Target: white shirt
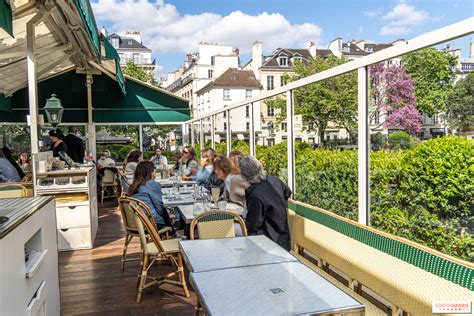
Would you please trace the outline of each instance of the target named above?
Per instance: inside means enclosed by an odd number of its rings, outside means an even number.
[[[151,162],[156,163],[157,160],[161,161],[160,162],[160,164],[166,165],[168,164],[166,156],[162,155],[161,154],[158,158],[156,155],[152,157]]]
[[[234,175],[233,174],[229,174],[224,181],[225,185],[226,191],[230,193],[231,183],[232,179]]]
[[[134,179],[134,175],[136,168],[138,164],[137,162],[128,162],[126,166],[124,172],[124,176],[128,183],[131,184],[132,184]]]
[[[98,160],[98,164],[102,167],[111,167],[116,162],[112,159],[107,157],[107,158],[102,157]]]

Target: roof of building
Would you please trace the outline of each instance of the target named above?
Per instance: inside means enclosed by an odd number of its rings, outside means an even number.
[[[307,60],[312,57],[308,49],[300,49],[278,48],[270,55],[264,56],[264,60],[262,68],[266,67],[270,68],[271,67],[281,67],[278,61],[278,57],[285,56],[289,57],[288,66],[285,67],[291,68],[292,64],[291,57],[300,57],[304,59],[302,60]],[[316,55],[322,57],[326,57],[333,53],[328,49],[316,49]],[[251,59],[242,67],[244,67],[251,63],[253,59]]]
[[[115,33],[114,33],[110,35],[109,34],[108,39],[115,38],[119,37],[119,45],[118,49],[138,49],[149,50],[149,48],[148,48],[134,39],[130,37],[125,36],[121,36]]]
[[[250,88],[263,89],[262,85],[256,78],[252,70],[239,70],[235,68],[229,68],[220,76],[212,82],[200,89],[197,93],[217,87],[235,87]]]
[[[371,53],[376,52],[389,47],[393,45],[390,43],[374,44],[376,43],[364,43],[364,49],[359,48],[356,43],[350,42],[348,43],[343,43],[342,46],[342,54],[345,55],[358,55],[363,56],[371,54]]]

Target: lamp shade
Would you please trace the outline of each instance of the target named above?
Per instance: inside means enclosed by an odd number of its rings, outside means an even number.
[[[61,123],[63,113],[64,109],[61,104],[61,100],[57,98],[55,94],[52,94],[50,98],[46,100],[46,104],[44,108],[47,118],[48,122],[54,126],[52,127],[55,127],[59,124]]]

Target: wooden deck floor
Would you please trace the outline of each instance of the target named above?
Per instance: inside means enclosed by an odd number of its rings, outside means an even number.
[[[141,304],[135,303],[137,275],[139,262],[128,262],[123,273],[120,269],[120,260],[124,242],[124,231],[122,227],[120,215],[115,206],[111,201],[99,208],[99,228],[94,249],[59,253],[61,306],[61,310],[63,315],[156,315],[193,315],[196,298],[194,293],[189,285],[191,298],[183,297],[181,288],[170,285],[154,286],[144,290]],[[158,271],[171,271],[173,267],[161,262],[151,269],[151,273]],[[139,246],[138,239],[135,239],[129,247],[129,254],[138,256]]]

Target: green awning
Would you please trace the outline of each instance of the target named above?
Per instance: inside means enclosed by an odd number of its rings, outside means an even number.
[[[12,12],[11,8],[9,4],[6,0],[0,0],[0,28],[4,29],[9,35],[13,37],[13,22]]]
[[[92,93],[93,111],[93,122],[98,123],[145,123],[168,122],[184,122],[190,119],[189,105],[187,101],[160,89],[138,81],[132,78],[127,78],[127,95],[123,94],[116,81],[105,75],[93,75]],[[38,97],[39,113],[44,114],[43,109],[48,98],[54,93],[62,102],[64,108],[63,123],[87,123],[87,90],[85,85],[86,75],[78,74],[73,70],[38,83]],[[28,88],[23,88],[12,95],[11,99],[11,112],[0,112],[0,122],[26,122],[26,117],[29,113],[28,106]]]
[[[120,66],[120,59],[116,59],[115,61],[116,67],[116,79],[121,89],[123,94],[126,95],[127,92],[126,91],[125,80],[123,75],[122,70]]]
[[[2,94],[0,94],[0,111],[5,111],[10,112],[11,110],[11,98],[8,98],[6,97]]]
[[[107,38],[107,37],[102,35],[101,37],[102,37],[104,43],[105,53],[106,58],[111,59],[120,59],[119,55],[115,48],[112,45]]]
[[[82,21],[95,52],[96,56],[100,61],[100,50],[101,52],[99,33],[97,27],[95,23],[94,16],[90,6],[88,0],[73,0],[77,8]]]
[[[107,59],[114,59],[115,61],[116,75],[116,79],[124,95],[126,93],[125,81],[120,65],[120,59],[119,55],[116,50],[108,40],[107,37],[102,35],[101,37],[103,41],[105,50],[105,55]]]

